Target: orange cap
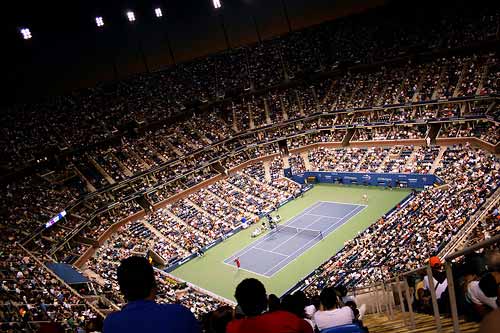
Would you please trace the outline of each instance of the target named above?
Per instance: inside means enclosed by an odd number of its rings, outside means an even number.
[[[430,266],[433,267],[437,265],[441,265],[442,263],[439,257],[435,256],[434,256],[430,258],[429,261]]]

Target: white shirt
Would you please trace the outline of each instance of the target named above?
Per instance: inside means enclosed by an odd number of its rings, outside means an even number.
[[[487,297],[484,293],[480,288],[479,283],[479,281],[473,281],[468,284],[467,289],[467,294],[469,298],[474,304],[481,305],[486,305],[492,308],[493,309],[497,309],[498,307],[496,303],[496,297]]]
[[[436,299],[440,299],[443,292],[446,290],[447,286],[447,279],[445,279],[442,283],[438,284],[438,282],[434,277],[433,279],[434,285],[436,293]],[[425,276],[424,279],[424,290],[430,290],[428,276]]]
[[[348,302],[348,301],[352,301],[353,302],[357,305],[356,298],[354,296],[350,296],[349,295],[342,297],[342,301],[344,304]]]
[[[332,327],[341,325],[352,324],[353,320],[354,320],[354,316],[353,312],[350,307],[346,306],[338,309],[322,311],[317,311],[314,315],[314,321],[319,329],[321,330]]]

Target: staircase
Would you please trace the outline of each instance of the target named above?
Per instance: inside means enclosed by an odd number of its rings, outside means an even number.
[[[342,146],[344,147],[348,146],[351,139],[353,137],[356,130],[355,128],[349,128],[347,131],[347,132],[342,141]]]
[[[312,168],[309,160],[308,153],[309,152],[301,152],[300,155],[302,158],[303,159],[306,170],[308,171],[312,170]]]
[[[434,161],[432,166],[429,172],[431,174],[435,172],[436,168],[440,165],[441,160],[447,148],[446,146],[442,146],[439,151],[438,155]]]
[[[416,161],[417,154],[419,150],[419,148],[417,145],[415,148],[414,146],[412,152],[407,161],[405,165],[405,168],[406,170],[410,170],[412,166],[413,166]]]
[[[421,333],[430,332],[436,332],[435,321],[433,316],[424,314],[415,313],[415,328],[413,329],[408,328],[405,324],[405,315],[401,312],[395,312],[393,320],[391,320],[384,314],[375,314],[365,315],[363,318],[363,324],[368,327],[370,333],[411,332],[417,332]],[[465,333],[470,332],[477,332],[479,327],[477,323],[471,322],[466,322],[462,320],[460,322],[460,331]],[[453,332],[453,325],[450,318],[441,317],[442,332]]]
[[[384,169],[387,163],[390,161],[399,157],[399,151],[395,151],[393,146],[380,164],[378,170],[377,168],[377,172],[384,172]]]
[[[88,156],[88,159],[90,162],[96,169],[106,180],[108,183],[112,185],[116,183],[116,182],[94,159],[90,156]]]
[[[427,138],[428,136],[431,140],[431,144],[435,144],[437,136],[438,136],[441,129],[441,123],[433,123],[429,125],[430,127],[429,131],[428,129],[428,133]]]
[[[446,246],[443,248],[439,254],[440,258],[449,255],[458,250],[461,250],[467,242],[470,234],[474,229],[484,218],[486,214],[500,202],[500,189],[497,189],[486,201],[478,211],[472,215],[466,223],[457,234],[453,236]]]

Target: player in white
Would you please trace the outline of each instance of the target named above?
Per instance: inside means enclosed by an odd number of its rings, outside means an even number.
[[[364,202],[368,202],[368,197],[366,193],[364,195],[363,193],[362,200]]]

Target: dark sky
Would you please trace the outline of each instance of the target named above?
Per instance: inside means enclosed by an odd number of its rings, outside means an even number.
[[[2,63],[3,69],[12,90],[10,96],[55,93],[83,86],[90,86],[101,80],[113,79],[113,62],[115,58],[120,77],[145,70],[138,52],[138,42],[142,41],[149,65],[154,70],[169,66],[171,62],[165,40],[168,31],[177,60],[183,61],[225,49],[224,37],[220,24],[221,17],[212,7],[212,0],[176,0],[172,1],[156,0],[131,1],[109,0],[89,0],[85,1],[15,1],[3,21],[4,45],[9,45],[6,59]],[[221,0],[223,4],[222,12],[232,46],[257,42],[257,36],[252,18],[253,13],[263,39],[287,32],[287,26],[283,11],[282,0]],[[293,30],[385,3],[385,0],[285,0]],[[34,38],[28,42],[21,40],[18,29],[23,26],[30,27]],[[136,13],[137,21],[132,25],[126,21],[125,12],[128,8]],[[105,29],[97,31],[94,19],[98,15],[104,17]],[[153,11],[154,7],[161,7],[164,14],[163,20],[156,20]]]

